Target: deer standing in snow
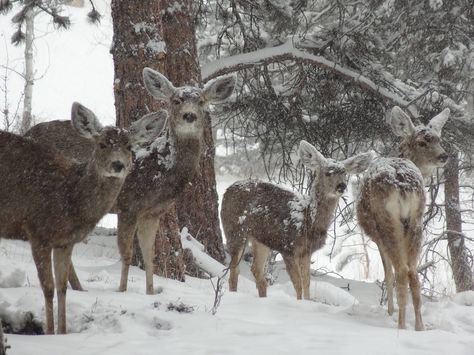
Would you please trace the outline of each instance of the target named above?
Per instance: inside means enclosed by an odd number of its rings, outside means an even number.
[[[275,250],[281,253],[298,298],[310,299],[310,269],[311,255],[325,244],[328,229],[333,217],[339,198],[345,190],[347,174],[355,174],[363,172],[374,157],[371,152],[358,155],[342,161],[325,158],[314,146],[304,140],[300,142],[299,155],[302,163],[316,174],[309,196],[301,196],[276,185],[256,180],[237,181],[227,189],[223,197],[221,218],[226,237],[228,250],[231,256],[229,287],[230,291],[236,291],[239,272],[238,266],[247,241],[252,243],[253,261],[251,268],[260,297],[266,297],[267,285],[264,275],[264,268],[269,252]]]
[[[94,114],[84,106],[74,102],[71,117],[73,129],[90,142],[94,149],[90,160],[84,164],[67,158],[55,148],[14,134],[0,131],[0,236],[9,239],[29,240],[45,300],[46,332],[50,334],[54,333],[53,303],[54,289],[51,255],[54,251],[54,270],[58,304],[58,333],[66,333],[66,293],[69,268],[72,250],[75,243],[79,242],[93,229],[96,224],[111,208],[125,180],[132,162],[131,146],[160,133],[166,122],[166,111],[146,116],[132,127],[132,133],[113,127],[102,127]]]
[[[154,294],[153,279],[155,248],[155,238],[159,225],[159,217],[167,211],[172,203],[194,176],[199,164],[203,143],[204,126],[208,104],[222,102],[232,94],[236,81],[236,76],[224,76],[208,82],[202,89],[194,86],[175,87],[165,76],[149,68],[144,68],[143,75],[145,87],[152,96],[167,103],[169,128],[169,137],[160,137],[138,152],[131,172],[126,179],[115,206],[111,211],[118,214],[118,245],[122,260],[122,267],[119,291],[126,291],[127,287],[129,269],[131,262],[133,237],[136,232],[143,256],[146,274],[146,294]],[[70,156],[82,161],[87,160],[90,153],[86,142],[77,140],[68,126],[61,122],[54,124],[46,122],[43,127],[30,131],[30,136],[41,141],[50,141]],[[79,280],[70,280],[74,288],[80,288]],[[72,275],[76,274],[71,266]]]
[[[410,118],[398,107],[394,107],[391,112],[389,123],[394,133],[404,139],[400,146],[400,158],[381,158],[374,160],[367,170],[363,180],[357,208],[358,221],[365,233],[377,244],[383,263],[388,300],[388,314],[393,314],[393,295],[394,269],[396,283],[397,299],[399,310],[398,327],[402,329],[406,328],[405,316],[408,285],[410,286],[415,314],[415,330],[424,330],[421,314],[421,299],[420,286],[417,274],[417,267],[422,245],[422,221],[425,205],[424,179],[430,177],[434,168],[444,166],[449,156],[440,145],[441,130],[449,117],[450,111],[446,109],[432,119],[427,126],[421,125],[415,127]]]

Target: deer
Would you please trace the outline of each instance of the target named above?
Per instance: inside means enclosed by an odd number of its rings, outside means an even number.
[[[237,291],[239,271],[239,263],[247,243],[251,243],[253,254],[251,269],[255,279],[259,297],[267,297],[267,282],[264,276],[264,268],[271,249],[282,255],[288,274],[296,292],[297,299],[310,299],[310,267],[312,253],[323,247],[327,238],[327,231],[332,221],[339,198],[346,190],[346,178],[348,174],[358,174],[364,171],[374,157],[373,152],[363,153],[341,161],[325,158],[313,145],[302,139],[298,151],[301,162],[315,174],[309,195],[301,195],[277,185],[257,180],[245,180],[235,182],[224,192],[221,211],[221,219],[227,242],[227,249],[231,258],[230,265],[229,290],[233,292]]]
[[[406,330],[406,309],[408,286],[410,287],[415,315],[415,330],[420,331],[424,330],[421,312],[421,296],[417,268],[423,238],[422,225],[425,201],[424,181],[430,177],[435,168],[443,167],[448,159],[448,155],[440,144],[441,131],[451,114],[448,107],[429,121],[428,125],[415,126],[409,116],[400,108],[395,105],[388,118],[388,122],[393,132],[403,139],[399,146],[400,154],[398,158],[379,158],[373,161],[364,175],[356,208],[358,222],[364,232],[378,247],[384,269],[388,303],[388,312],[390,316],[394,313],[393,298],[393,284],[396,280],[397,303],[399,307],[398,328]]]
[[[160,137],[144,145],[137,153],[130,173],[125,180],[123,187],[111,212],[118,215],[117,234],[118,247],[121,257],[122,265],[119,291],[127,291],[128,276],[133,250],[133,239],[136,232],[144,261],[146,284],[146,294],[154,294],[153,280],[155,247],[155,237],[159,227],[159,218],[169,209],[171,205],[193,178],[197,171],[203,148],[204,127],[209,104],[221,103],[228,99],[233,92],[236,82],[235,75],[223,76],[210,81],[202,88],[191,86],[176,87],[162,74],[150,68],[144,68],[143,73],[144,87],[153,97],[166,103],[168,108],[168,124],[169,128],[167,137]],[[82,161],[89,159],[90,151],[87,147],[87,142],[79,141],[68,126],[63,123],[52,124],[46,123],[46,127],[30,132],[30,136],[41,141],[53,141],[57,148],[62,150],[69,156]],[[81,287],[73,267],[71,265],[71,284],[75,289]]]
[[[94,228],[96,224],[110,209],[118,196],[132,163],[132,147],[159,134],[165,126],[167,114],[163,111],[142,118],[128,131],[112,127],[103,127],[93,112],[79,103],[72,103],[70,127],[90,142],[94,148],[91,159],[84,163],[68,158],[51,145],[42,143],[11,133],[0,131],[0,237],[8,239],[17,239],[29,241],[45,302],[46,330],[47,334],[54,334],[53,301],[55,284],[58,304],[58,333],[62,334],[66,333],[66,291],[71,255],[74,244],[80,242]],[[54,280],[52,268],[51,254],[54,254]]]

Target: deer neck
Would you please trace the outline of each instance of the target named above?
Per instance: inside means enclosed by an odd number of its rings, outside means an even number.
[[[308,209],[309,227],[308,229],[313,238],[318,238],[325,237],[328,229],[333,219],[334,211],[338,202],[339,196],[334,194],[330,194],[317,182],[312,186],[310,203]]]
[[[170,141],[171,149],[173,149],[175,155],[173,167],[170,170],[170,175],[177,184],[187,183],[194,175],[197,169],[199,163],[202,147],[202,138],[198,135],[170,135]]]
[[[405,159],[407,159],[411,161],[417,166],[420,171],[424,181],[428,181],[431,177],[435,168],[433,166],[423,163],[418,157],[413,154],[411,154],[409,149],[403,149],[403,147],[402,146],[401,151],[399,157]]]

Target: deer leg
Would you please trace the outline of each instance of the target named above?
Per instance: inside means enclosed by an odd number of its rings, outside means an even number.
[[[299,267],[294,257],[288,256],[283,256],[283,259],[285,263],[287,271],[289,275],[295,289],[297,298],[298,300],[302,299],[302,282]]]
[[[46,328],[46,334],[54,334],[53,300],[54,294],[54,282],[52,270],[51,257],[52,248],[44,247],[31,243],[33,259],[36,265],[38,276],[43,292],[45,300]]]
[[[66,334],[66,293],[67,289],[68,275],[71,265],[71,257],[72,253],[73,245],[62,248],[56,248],[53,250],[54,262],[54,269],[56,288],[58,303],[58,334]]]
[[[122,260],[121,278],[120,282],[119,291],[123,292],[127,290],[129,268],[131,263],[133,251],[133,239],[135,231],[136,225],[136,221],[132,221],[132,218],[127,218],[122,214],[118,214],[118,226],[117,230],[118,236],[117,241],[119,250]]]
[[[385,282],[387,290],[387,297],[388,313],[391,317],[394,311],[393,297],[394,277],[392,264],[388,255],[383,249],[383,247],[379,246],[379,251],[383,265],[385,277]]]
[[[153,282],[154,266],[153,260],[155,255],[155,239],[156,235],[159,225],[159,220],[156,218],[145,218],[140,220],[137,224],[137,234],[141,251],[143,256],[145,266],[146,278],[146,294],[154,294]]]
[[[251,270],[254,276],[259,295],[259,297],[267,297],[267,282],[265,278],[264,271],[265,266],[270,250],[267,246],[253,239],[252,242],[253,256],[253,260]]]
[[[310,299],[310,282],[311,276],[310,272],[311,260],[311,254],[304,254],[300,259],[300,267],[302,283],[303,297],[306,301]]]
[[[398,329],[406,329],[406,308],[408,289],[408,269],[405,265],[400,267],[395,267],[396,273],[395,271],[396,281],[397,301],[399,308]]]
[[[69,271],[69,275],[68,278],[72,289],[78,291],[85,291],[82,286],[76,272],[73,264],[71,260]]]
[[[409,282],[412,298],[415,314],[415,331],[422,331],[425,329],[423,323],[421,313],[421,289],[419,280],[416,268],[411,268],[408,274]]]
[[[232,292],[236,292],[237,290],[238,281],[239,273],[239,264],[243,253],[245,248],[246,243],[245,243],[236,248],[232,248],[234,249],[229,250],[229,252],[231,256],[231,260],[229,266],[230,270],[229,283],[229,291]]]

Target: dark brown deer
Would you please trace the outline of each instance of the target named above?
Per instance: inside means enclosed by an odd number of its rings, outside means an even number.
[[[369,152],[352,157],[343,161],[337,161],[326,158],[309,143],[303,140],[300,144],[299,155],[303,164],[316,174],[309,196],[302,196],[276,185],[256,180],[237,181],[227,189],[223,197],[221,218],[227,242],[227,248],[231,257],[229,287],[230,291],[237,291],[239,270],[238,265],[247,242],[252,243],[253,261],[251,268],[260,297],[266,297],[267,285],[264,275],[264,267],[270,250],[276,250],[282,255],[287,270],[296,292],[297,299],[310,299],[310,267],[311,255],[325,244],[328,229],[333,217],[339,198],[345,190],[347,174],[355,174],[363,172],[373,158],[373,154]]]
[[[118,214],[118,245],[122,260],[122,270],[119,291],[127,290],[128,274],[132,256],[132,243],[136,232],[144,259],[146,275],[146,294],[154,294],[153,279],[153,260],[155,253],[154,243],[160,216],[167,211],[174,200],[192,179],[198,167],[203,145],[204,124],[208,104],[222,102],[232,94],[236,80],[235,76],[225,76],[209,82],[202,88],[191,86],[176,87],[163,75],[149,68],[144,68],[143,73],[145,87],[152,96],[167,103],[169,114],[169,128],[168,137],[162,137],[148,144],[138,152],[130,175],[126,178],[123,188],[112,211]],[[87,141],[79,141],[64,122],[52,124],[46,122],[43,127],[30,132],[30,136],[41,141],[51,141],[68,155],[82,161],[89,159],[91,149],[87,147]],[[75,289],[81,287],[77,279],[70,280]]]
[[[388,314],[393,314],[393,295],[394,269],[399,310],[398,327],[402,329],[406,328],[405,318],[408,288],[410,286],[415,314],[415,330],[424,330],[421,314],[421,301],[420,286],[417,274],[417,267],[422,244],[422,221],[425,203],[424,180],[430,177],[434,168],[443,167],[449,157],[440,144],[441,131],[451,112],[447,108],[432,119],[427,126],[414,126],[410,118],[398,107],[394,107],[391,112],[389,123],[395,134],[404,138],[400,146],[400,158],[378,158],[370,165],[363,179],[360,196],[357,206],[358,221],[364,231],[378,246],[384,268],[388,300]]]
[[[81,241],[94,227],[99,220],[110,210],[125,180],[132,162],[131,146],[158,135],[166,124],[166,112],[162,111],[155,115],[150,115],[139,121],[133,128],[134,134],[114,127],[102,127],[92,111],[75,102],[72,106],[72,127],[81,135],[90,141],[94,148],[91,159],[84,164],[67,158],[59,151],[51,146],[6,132],[0,132],[0,235],[5,238],[28,240],[31,245],[32,253],[45,299],[46,333],[54,334],[53,304],[54,288],[51,255],[54,249],[54,270],[58,303],[58,333],[66,333],[66,291],[71,254],[74,244]]]

